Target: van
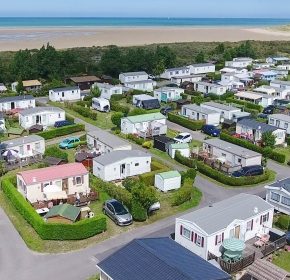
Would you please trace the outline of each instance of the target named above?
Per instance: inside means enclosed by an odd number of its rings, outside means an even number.
[[[255,166],[250,166],[244,167],[237,171],[234,171],[232,174],[233,177],[240,177],[255,176],[262,175],[264,172],[264,168],[260,165],[253,165]]]

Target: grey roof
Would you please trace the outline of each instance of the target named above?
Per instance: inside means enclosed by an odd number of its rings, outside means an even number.
[[[212,66],[216,66],[214,64],[210,63],[198,63],[196,64],[191,64],[190,66],[195,67],[199,67]]]
[[[126,146],[131,146],[130,144],[116,136],[110,133],[103,130],[94,130],[88,132],[87,135],[92,137],[107,145],[114,149]]]
[[[262,133],[270,131],[271,132],[273,132],[279,128],[276,127],[265,123],[259,122],[253,119],[243,119],[238,122],[239,125],[242,125],[256,130],[260,130]]]
[[[207,114],[216,114],[219,112],[205,108],[202,108],[202,107],[195,104],[185,104],[187,105],[183,105],[182,108],[184,108],[195,111],[200,113]]]
[[[29,108],[24,110],[19,113],[20,115],[25,116],[37,113],[48,112],[56,112],[60,113],[61,112],[65,112],[64,110],[57,107],[37,107],[33,108]]]
[[[155,82],[151,79],[146,79],[148,80],[135,81],[125,82],[125,84],[139,84],[147,83],[151,83]]]
[[[275,80],[273,82],[272,80],[270,84],[274,83],[277,84],[290,86],[290,81]]]
[[[269,115],[268,118],[269,119],[273,118],[274,119],[283,120],[281,121],[289,122],[290,124],[290,117],[289,115],[281,114],[271,114],[273,115]]]
[[[140,94],[138,95],[134,95],[133,98],[134,100],[134,98],[142,101],[145,100],[154,100],[158,98],[156,98],[151,96],[151,95],[144,94]]]
[[[128,158],[147,157],[151,157],[151,155],[147,153],[137,150],[128,150],[124,151],[114,151],[110,153],[102,155],[98,157],[94,158],[94,161],[104,166],[107,165],[113,164],[113,163],[124,160]]]
[[[52,91],[57,92],[69,91],[73,90],[77,90],[81,89],[77,86],[72,86],[74,87],[69,87],[55,88],[51,89]]]
[[[156,92],[164,92],[169,91],[184,90],[180,88],[176,86],[177,87],[170,87],[164,86],[166,87],[163,87],[155,89]]]
[[[216,87],[214,88],[223,87],[223,86],[218,84],[206,82],[198,81],[200,82],[195,82],[195,84],[207,86]]]
[[[121,73],[122,75],[127,76],[136,76],[145,75],[149,75],[144,71],[140,71],[138,72],[131,72]]]
[[[236,110],[242,111],[238,108],[230,105],[224,104],[213,102],[204,102],[206,103],[202,103],[201,106],[203,105],[210,106],[214,108],[215,108],[225,111],[238,111]]]
[[[212,139],[204,140],[204,143],[215,147],[230,153],[241,157],[244,158],[250,158],[260,156],[262,155],[256,152],[237,145],[221,140],[216,138],[215,140],[214,138]]]
[[[180,70],[189,69],[189,66],[184,66],[180,67],[170,68],[165,69],[165,71],[173,71]]]
[[[94,84],[98,86],[96,87],[107,89],[111,89],[117,87],[123,88],[122,87],[122,85],[113,85],[106,83],[96,83]]]
[[[190,78],[203,77],[206,75],[204,74],[194,74],[190,75],[186,75],[182,76],[172,77],[175,79],[183,79]]]
[[[195,254],[191,252],[176,242],[166,237],[161,238],[135,239],[102,261],[97,266],[99,267],[114,280],[199,280],[227,280],[231,279],[231,276]]]
[[[28,144],[33,142],[44,141],[44,138],[41,137],[37,135],[28,135],[30,136],[26,136],[9,140],[1,142],[0,147],[0,149],[7,149],[12,148],[19,145]]]
[[[205,207],[190,213],[184,215],[178,218],[184,220],[189,221],[195,224],[199,227],[209,235],[213,234],[224,229],[235,220],[247,220],[273,208],[270,204],[265,201],[259,196],[242,193],[237,195],[214,204],[210,207]],[[257,208],[258,213],[254,213]]]
[[[282,188],[286,190],[286,191],[290,193],[290,178],[288,178],[281,180],[277,181],[274,183],[269,185],[270,187],[274,187],[278,189]]]
[[[12,96],[0,98],[0,103],[11,102],[19,101],[24,100],[34,100],[35,98],[31,95],[23,95],[19,96]]]

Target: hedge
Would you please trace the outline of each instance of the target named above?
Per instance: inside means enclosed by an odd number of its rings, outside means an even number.
[[[147,212],[146,210],[139,201],[135,200],[132,201],[131,213],[133,217],[134,220],[139,222],[143,222],[147,220]]]
[[[75,121],[74,117],[70,116],[71,115],[66,114],[66,120],[74,124],[75,122]]]
[[[127,117],[128,112],[129,114],[130,108],[127,106],[119,104],[119,102],[115,101],[111,101],[111,110],[117,112],[121,112],[125,114]]]
[[[79,240],[88,238],[105,231],[107,227],[106,222],[106,218],[103,214],[97,215],[93,218],[84,220],[73,224],[47,223],[37,214],[35,210],[25,199],[17,190],[12,183],[10,178],[2,180],[1,186],[3,191],[5,195],[16,209],[23,217],[34,229],[39,235],[42,239],[47,240]]]
[[[97,120],[97,112],[91,110],[90,108],[78,105],[74,105],[70,108],[82,116],[85,117],[89,118],[93,120]]]
[[[266,149],[268,148],[263,148],[252,143],[246,140],[242,139],[236,138],[226,133],[221,133],[220,138],[221,139],[228,142],[235,144],[262,154],[262,155],[280,163],[285,163],[286,159],[286,155],[284,154],[279,153],[272,150]]]
[[[175,123],[192,130],[201,130],[202,126],[205,125],[205,121],[194,121],[189,119],[182,116],[177,115],[173,113],[168,113],[168,120]]]
[[[46,140],[52,139],[54,138],[63,136],[71,134],[76,132],[85,131],[85,125],[83,124],[73,124],[75,125],[66,126],[52,129],[37,133],[37,135],[38,135],[42,137]]]
[[[175,156],[175,160],[182,164],[187,166],[191,168],[195,168],[201,173],[221,183],[231,186],[240,186],[251,185],[261,183],[266,181],[269,180],[271,174],[270,174],[269,170],[266,170],[263,175],[246,177],[232,177],[211,167],[200,161],[184,157],[179,153],[181,152],[176,152]]]
[[[85,140],[83,141],[79,141],[81,142],[75,143],[73,144],[73,148],[75,148],[81,145],[87,145],[87,141]]]
[[[286,215],[282,215],[280,216],[279,217],[277,221],[276,224],[280,229],[286,230],[290,230],[290,216]]]
[[[48,146],[45,151],[44,156],[46,157],[48,156],[62,159],[66,161],[67,163],[68,161],[68,154],[60,149],[59,147],[55,146]]]
[[[234,103],[236,104],[245,106],[245,108],[256,110],[260,112],[262,112],[263,111],[263,107],[260,105],[252,103],[246,101],[240,100],[233,98],[227,98],[226,101],[228,103]]]
[[[187,201],[191,200],[192,197],[193,185],[194,180],[190,179],[191,178],[186,178],[184,181],[184,182],[180,189],[179,189],[174,193],[172,197],[171,204],[173,206],[178,206],[186,202]]]
[[[137,136],[133,134],[129,134],[125,137],[128,137],[126,138],[136,143],[137,144],[142,146],[142,145],[147,141],[145,140],[144,139]]]

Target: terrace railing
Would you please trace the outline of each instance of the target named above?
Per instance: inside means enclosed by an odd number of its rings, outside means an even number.
[[[265,245],[261,250],[262,253],[264,257],[274,252],[279,249],[284,247],[286,244],[286,236],[284,236],[276,240],[275,241]]]

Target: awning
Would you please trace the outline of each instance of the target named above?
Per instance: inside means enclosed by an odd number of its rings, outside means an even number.
[[[48,193],[61,192],[62,190],[59,186],[55,185],[49,185],[43,188],[43,193],[48,194]]]
[[[227,250],[234,251],[243,251],[245,249],[245,245],[244,241],[240,240],[236,238],[232,238],[228,239],[225,239],[223,242],[223,248]]]
[[[65,191],[59,191],[61,192],[56,192],[48,193],[44,194],[45,198],[48,200],[64,199],[67,199],[68,197]]]

